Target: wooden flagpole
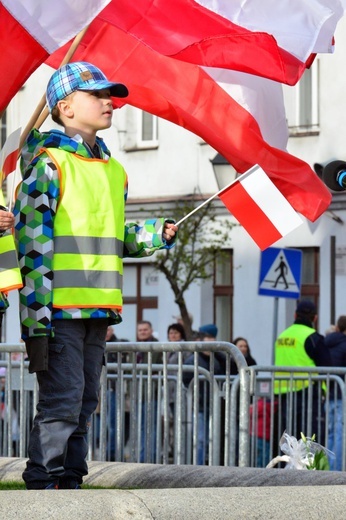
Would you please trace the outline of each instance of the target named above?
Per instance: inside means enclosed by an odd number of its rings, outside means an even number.
[[[21,149],[28,135],[33,128],[39,129],[48,116],[49,113],[48,108],[46,105],[46,98],[44,93],[41,99],[27,124],[23,131],[21,135],[19,149]],[[60,67],[71,61],[71,60],[86,32],[89,26],[87,26],[77,34],[73,41],[60,65]]]

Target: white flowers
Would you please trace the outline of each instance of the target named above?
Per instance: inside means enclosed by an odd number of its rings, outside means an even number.
[[[329,464],[327,454],[331,454],[331,452],[319,444],[314,441],[315,435],[310,438],[301,433],[301,439],[297,440],[294,436],[290,436],[285,431],[280,440],[280,447],[284,455],[275,457],[268,463],[267,468],[271,468],[280,462],[286,462],[285,469],[312,470],[329,470]]]

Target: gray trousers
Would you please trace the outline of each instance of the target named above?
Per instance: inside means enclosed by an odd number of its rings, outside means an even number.
[[[29,458],[23,476],[27,489],[41,489],[53,484],[63,488],[75,488],[88,472],[86,460],[88,449],[87,435],[91,416],[98,404],[101,372],[104,363],[105,339],[108,319],[72,319],[70,320],[53,320],[52,325],[55,329],[55,337],[49,342],[49,352],[48,371],[37,372],[39,392],[37,411],[30,437],[28,451]]]

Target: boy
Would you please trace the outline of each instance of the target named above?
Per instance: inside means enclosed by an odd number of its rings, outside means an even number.
[[[134,224],[124,225],[124,209],[127,193],[127,176],[121,165],[110,154],[102,139],[96,136],[97,131],[111,127],[113,109],[111,96],[124,98],[129,94],[125,85],[110,82],[98,68],[86,62],[68,63],[53,74],[47,85],[47,104],[53,120],[64,127],[65,132],[53,131],[41,134],[35,128],[29,136],[22,154],[23,181],[19,189],[15,208],[16,222],[15,227],[24,286],[20,294],[22,333],[29,359],[29,372],[36,372],[39,385],[39,401],[29,444],[29,458],[23,476],[27,489],[78,489],[87,470],[86,458],[88,421],[97,406],[101,370],[104,363],[105,336],[108,325],[121,322],[123,256],[141,257],[150,255],[157,249],[173,247],[177,227],[164,219],[150,220],[141,227]]]

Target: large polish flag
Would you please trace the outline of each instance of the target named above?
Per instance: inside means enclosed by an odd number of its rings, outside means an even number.
[[[312,53],[328,53],[334,51],[334,41],[333,36],[338,22],[344,14],[346,7],[346,0],[264,0],[260,2],[256,0],[195,0],[198,4],[218,14],[251,31],[263,31],[273,36],[279,46],[303,62],[307,60]]]
[[[48,0],[0,0],[0,63],[1,79],[0,112],[4,110],[12,98],[33,72],[52,53],[72,38],[89,24],[102,9],[108,4],[110,0],[71,0],[63,2],[59,0],[53,2]]]
[[[111,80],[125,83],[129,89],[129,96],[125,101],[134,106],[175,123],[198,135],[225,157],[239,173],[243,173],[256,164],[260,165],[295,210],[314,222],[329,206],[332,195],[308,164],[284,151],[274,147],[264,140],[259,125],[251,113],[234,100],[216,81],[199,66],[164,56],[111,24],[103,23],[97,19],[90,26],[75,55],[76,60],[90,61],[101,68]],[[50,57],[47,63],[55,67],[59,66],[62,50]]]
[[[254,0],[168,0],[137,0],[128,9],[128,0],[112,0],[98,18],[119,28],[128,33],[163,55],[205,66],[231,69],[261,76],[292,85],[296,83],[317,52],[331,52],[333,48],[333,37],[337,22],[342,17],[344,10],[344,0]]]
[[[257,164],[218,194],[218,195],[226,207],[234,216],[254,240],[261,250],[265,249],[300,226],[304,222],[287,200],[271,181],[264,171]]]

